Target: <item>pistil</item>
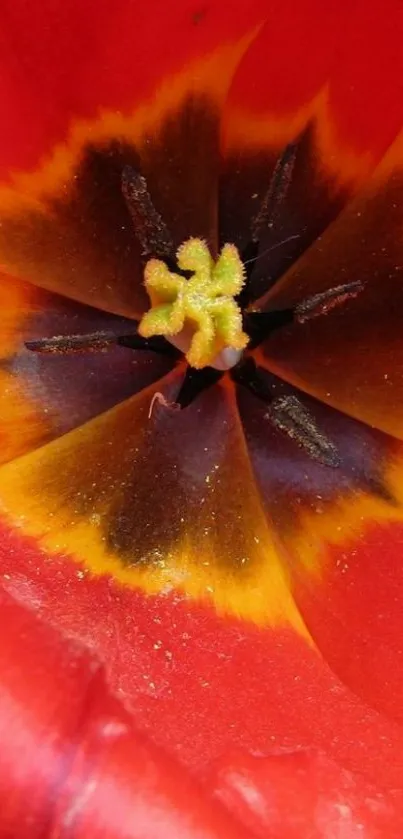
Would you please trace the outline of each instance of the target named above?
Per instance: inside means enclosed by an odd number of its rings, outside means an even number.
[[[139,332],[145,339],[157,335],[164,336],[183,351],[190,366],[199,369],[209,366],[219,369],[228,369],[236,365],[250,338],[242,329],[242,311],[234,299],[240,292],[244,283],[243,265],[235,245],[225,244],[216,262],[212,259],[207,245],[203,240],[195,238],[187,241],[179,248],[176,254],[178,269],[192,273],[189,279],[179,273],[170,271],[165,262],[155,259],[150,260],[145,266],[145,284],[151,300],[151,308],[143,317],[139,325]]]

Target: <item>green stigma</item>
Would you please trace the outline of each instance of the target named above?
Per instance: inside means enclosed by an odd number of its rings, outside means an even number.
[[[225,244],[217,260],[213,261],[206,242],[197,238],[191,238],[180,246],[176,255],[179,269],[193,273],[190,280],[170,270],[162,260],[150,259],[145,266],[144,282],[151,301],[151,308],[142,318],[138,331],[145,339],[157,335],[164,336],[185,352],[188,363],[196,369],[214,365],[218,355],[228,348],[241,352],[250,340],[242,328],[242,312],[234,298],[240,293],[245,281],[244,268],[237,249],[234,245]]]

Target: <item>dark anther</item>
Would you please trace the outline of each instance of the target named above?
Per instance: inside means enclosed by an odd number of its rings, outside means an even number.
[[[280,208],[283,204],[287,196],[291,181],[298,147],[298,141],[286,146],[275,166],[268,190],[262,202],[258,212],[252,221],[251,226],[251,231],[252,241],[258,242],[263,229],[273,228],[275,224]]]
[[[173,257],[174,247],[172,238],[166,225],[153,203],[148,189],[146,179],[130,166],[125,166],[122,173],[122,191],[133,222],[135,234],[141,246],[142,255],[147,258],[151,256],[165,258]]]
[[[234,380],[245,387],[254,395],[270,407],[265,416],[274,427],[285,434],[300,446],[310,457],[323,465],[335,468],[340,465],[340,458],[335,446],[324,433],[320,431],[312,415],[299,399],[294,395],[275,396],[272,388],[266,381],[264,376],[251,358],[239,363],[231,372]]]
[[[332,310],[344,304],[347,300],[356,298],[364,289],[364,284],[360,281],[356,281],[338,286],[316,294],[305,299],[292,308],[262,312],[243,312],[243,328],[250,338],[249,349],[255,348],[275,331],[295,322],[301,323],[317,317],[326,315]]]
[[[103,352],[117,345],[137,350],[150,351],[170,356],[176,359],[180,357],[180,353],[176,348],[163,338],[158,336],[147,339],[134,332],[128,335],[119,336],[111,332],[100,332],[87,334],[59,336],[29,341],[25,343],[27,349],[36,353],[52,355],[67,355],[92,352]]]
[[[318,427],[312,415],[295,395],[286,395],[274,399],[266,416],[273,425],[292,439],[308,454],[310,458],[316,460],[322,464],[334,468],[340,466],[340,458],[336,447]]]
[[[36,353],[60,355],[89,352],[99,352],[109,348],[112,345],[116,345],[117,339],[113,333],[101,332],[89,333],[91,334],[58,336],[28,341],[25,344],[27,349]]]
[[[210,367],[206,367],[200,370],[187,366],[185,376],[177,397],[175,402],[183,409],[187,407],[205,390],[217,382],[223,376],[223,372]]]
[[[277,161],[266,193],[255,216],[252,220],[250,231],[251,239],[242,251],[242,260],[245,267],[246,281],[237,301],[242,307],[246,307],[250,301],[250,286],[256,260],[261,256],[259,252],[260,240],[265,230],[270,230],[274,228],[281,208],[286,200],[291,182],[299,141],[287,145]]]
[[[295,320],[301,323],[319,316],[325,315],[333,309],[344,304],[347,300],[355,298],[362,292],[364,285],[361,281],[355,281],[353,282],[335,287],[307,298],[296,306],[294,310],[295,316]]]

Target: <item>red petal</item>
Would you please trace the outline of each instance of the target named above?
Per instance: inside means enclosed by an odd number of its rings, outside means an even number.
[[[264,416],[266,407],[248,407],[249,395],[242,401],[242,415],[264,504],[273,526],[286,550],[291,589],[312,636],[327,662],[345,683],[373,707],[380,709],[401,723],[403,719],[403,682],[400,664],[403,635],[403,620],[400,599],[403,582],[401,562],[403,539],[403,459],[401,443],[324,407],[300,394],[302,404],[309,408],[320,432],[336,446],[340,459],[340,466],[332,468],[314,461],[291,441],[272,430]],[[278,394],[286,387],[279,383]]]
[[[45,560],[35,545],[13,533],[3,530],[0,557],[4,583],[12,594],[41,612],[44,619],[62,628],[68,635],[81,639],[99,652],[106,664],[110,684],[133,709],[139,726],[150,733],[153,739],[199,775],[214,758],[228,755],[235,748],[265,755],[308,747],[322,750],[342,766],[365,775],[371,783],[386,789],[401,787],[403,743],[402,730],[362,703],[337,679],[314,649],[290,630],[262,630],[245,621],[220,618],[210,609],[179,598],[176,593],[154,598],[118,586],[106,579],[92,578],[60,557]]]
[[[358,0],[342,8],[338,2],[324,3],[312,0],[302,3],[287,0],[272,5],[269,20],[246,52],[236,71],[224,109],[222,133],[224,160],[220,186],[221,241],[233,241],[242,249],[251,239],[251,222],[267,193],[275,162],[288,143],[297,143],[296,158],[285,200],[277,202],[275,217],[259,231],[259,251],[249,287],[250,299],[260,297],[323,232],[362,185],[400,129],[403,115],[402,94],[403,59],[400,48],[403,20],[399,3],[391,0],[386,13],[383,4],[376,2],[368,16],[366,5]],[[373,60],[374,53],[385,56],[381,65]]]
[[[130,715],[109,691],[101,664],[86,649],[57,633],[0,590],[1,611],[8,628],[7,641],[0,651],[0,669],[2,684],[0,699],[0,728],[2,737],[0,802],[3,835],[34,839],[48,835],[48,826],[61,837],[116,839],[129,835],[134,839],[161,839],[167,835],[185,839],[191,839],[194,830],[206,839],[246,839],[246,834],[225,808],[205,794],[189,775],[137,731]],[[24,666],[15,668],[15,660]]]
[[[0,155],[2,167],[0,261],[9,272],[48,289],[113,312],[135,317],[142,313],[148,304],[141,282],[139,251],[121,192],[121,175],[124,164],[140,167],[149,182],[155,204],[172,229],[176,246],[188,235],[204,235],[215,247],[216,227],[216,178],[218,163],[218,114],[234,68],[252,36],[261,12],[259,1],[252,9],[235,12],[228,21],[222,6],[200,11],[188,2],[163,11],[159,4],[143,13],[132,3],[114,4],[109,0],[81,5],[72,0],[61,8],[54,0],[47,0],[36,10],[27,9],[25,3],[5,4],[4,46],[0,51],[1,84],[0,103],[8,117],[0,142]],[[65,23],[74,19],[74,28]]]
[[[348,768],[364,771],[374,783],[399,787],[402,776],[402,730],[362,704],[334,677],[316,651],[291,629],[260,629],[245,620],[220,618],[211,609],[189,603],[175,594],[153,598],[119,587],[108,580],[90,578],[83,567],[70,566],[65,557],[42,555],[34,543],[5,529],[0,547],[5,580],[16,595],[42,611],[45,616],[98,649],[107,662],[109,679],[134,707],[140,724],[151,731],[154,739],[200,773],[203,763],[235,746],[267,754],[273,742],[282,749],[313,745],[322,747]],[[167,55],[174,68],[182,66],[187,50],[186,38],[178,45],[174,26],[169,41],[158,45],[158,61],[137,63],[143,68],[135,91],[133,81],[138,52],[121,46],[134,43],[129,19],[118,9],[106,17],[111,46],[87,51],[85,67],[77,60],[96,17],[91,6],[80,4],[77,14],[89,12],[83,38],[71,25],[71,6],[62,6],[68,18],[66,27],[59,2],[32,7],[32,13],[45,16],[49,34],[45,36],[42,17],[38,38],[32,38],[33,27],[26,17],[21,27],[21,6],[15,1],[6,11],[12,24],[2,54],[9,56],[10,75],[5,74],[4,108],[10,116],[3,157],[7,167],[35,167],[40,156],[66,135],[70,115],[92,117],[99,106],[126,109],[155,89],[155,78],[160,76],[159,57]],[[308,623],[337,670],[354,687],[362,691],[361,678],[366,670],[365,690],[369,699],[398,717],[400,700],[399,667],[387,673],[390,696],[385,690],[383,664],[373,655],[368,668],[368,653],[375,649],[377,634],[371,630],[371,618],[380,602],[364,572],[379,565],[379,548],[397,549],[397,523],[390,530],[376,508],[374,532],[369,524],[361,540],[362,556],[353,599],[346,597],[344,575],[333,561],[340,558],[340,544],[331,556],[335,519],[330,516],[321,547],[328,565],[322,581],[294,570],[295,592]],[[363,175],[395,131],[396,106],[400,112],[401,97],[393,82],[402,78],[398,63],[400,34],[391,5],[380,17],[377,9],[365,19],[355,17],[346,41],[360,39],[360,60],[355,58],[354,73],[360,63],[371,95],[382,89],[389,97],[384,120],[379,119],[379,108],[356,109],[365,87],[355,89],[348,72],[332,90],[336,130],[343,152],[352,146],[353,158],[342,156],[342,170],[347,178]],[[380,641],[388,650],[387,663],[399,661],[395,645],[400,636],[399,611],[388,600],[384,609],[393,629],[389,638],[384,626]],[[384,37],[386,25],[391,62],[361,61],[367,47],[374,48],[374,34]],[[366,582],[369,590],[361,612],[358,608],[357,642],[351,669],[349,659],[351,639],[350,622]],[[217,13],[226,25],[212,35],[212,43],[218,32],[238,26],[237,10],[229,12],[224,2]],[[262,599],[261,578],[258,574],[247,594]],[[292,101],[293,85],[286,91],[278,84],[281,101]],[[282,13],[289,24],[290,8],[281,3],[272,25]],[[36,499],[25,499],[14,512],[32,509]],[[294,454],[282,476],[295,477]],[[142,27],[138,27],[139,38],[147,47],[147,55],[153,54]],[[255,491],[245,499],[251,513],[258,500]],[[396,581],[391,569],[387,589],[395,597]],[[238,530],[230,531],[242,534],[243,505],[238,506]],[[24,474],[25,458],[15,465],[15,475]],[[38,123],[38,100],[45,103],[42,123]],[[379,666],[380,678],[370,685],[373,666]],[[200,54],[192,51],[195,41],[190,37],[189,55],[204,55],[199,39]],[[252,26],[256,21],[248,6],[244,12]],[[155,20],[147,27],[156,44]],[[299,545],[289,539],[288,545],[297,557]],[[231,495],[231,480],[224,482],[224,494]],[[98,97],[100,80],[106,93],[105,101]],[[284,541],[288,539],[279,521],[275,524]],[[26,37],[25,51],[14,47]],[[313,19],[324,22],[318,7]],[[349,65],[348,53],[337,66]],[[282,521],[290,525],[290,507]],[[101,17],[110,4],[100,3]],[[65,54],[74,58],[68,63],[59,59]],[[54,50],[54,62],[48,62],[49,50]],[[241,444],[237,435],[237,463]],[[330,597],[323,608],[323,592]],[[29,53],[36,40],[37,54]],[[376,631],[382,622],[377,611]],[[247,85],[255,79],[249,70]],[[365,628],[360,638],[361,617]],[[78,67],[76,79],[71,65]]]
[[[322,748],[350,769],[363,770],[376,783],[382,772],[385,785],[396,784],[401,777],[401,732],[359,701],[336,679],[306,637],[287,627],[287,618],[297,624],[279,558],[284,556],[280,543],[274,548],[270,531],[265,531],[259,499],[251,481],[240,434],[224,399],[208,391],[181,417],[167,418],[162,407],[140,429],[138,414],[148,410],[149,399],[137,398],[38,452],[1,470],[3,502],[16,516],[25,515],[22,527],[43,533],[64,548],[84,549],[94,571],[109,569],[96,563],[112,543],[102,539],[108,520],[107,503],[129,488],[128,501],[114,527],[120,526],[122,541],[108,567],[128,583],[154,590],[175,585],[173,596],[148,597],[105,579],[91,578],[87,565],[73,566],[63,556],[38,554],[37,545],[4,530],[1,559],[7,587],[19,598],[40,604],[42,614],[101,650],[113,685],[121,690],[158,741],[174,751],[180,748],[183,759],[196,767],[234,745],[267,753],[268,744],[291,748],[313,745]],[[382,661],[361,686],[351,680],[347,657],[353,645],[349,622],[335,639],[329,604],[326,624],[322,625],[319,606],[327,596],[327,567],[322,578],[305,561],[311,558],[309,515],[313,515],[318,538],[332,538],[339,481],[345,481],[346,506],[353,502],[365,477],[370,486],[372,457],[355,475],[361,449],[348,440],[344,417],[342,427],[334,426],[352,459],[346,474],[330,471],[336,487],[329,486],[329,470],[295,455],[295,444],[284,451],[268,437],[267,473],[274,479],[270,511],[275,529],[288,548],[295,593],[319,644],[328,654],[327,643],[333,645],[332,659],[342,677],[379,706],[378,687],[385,675]],[[129,554],[123,540],[132,521],[138,523],[137,539],[131,539],[131,553],[147,546],[147,526],[151,527],[154,544],[164,545],[181,526],[185,528],[187,553],[165,548],[160,561],[125,568]],[[395,716],[401,690],[399,670],[395,668],[382,707]],[[328,486],[328,530],[318,529],[319,514],[311,511],[312,500]],[[212,601],[226,616],[225,620],[206,605],[190,603],[179,591]],[[204,514],[197,485],[200,480],[210,493]],[[366,666],[365,652],[358,636],[355,655],[362,668]],[[217,535],[223,548],[219,557],[210,553]],[[395,659],[400,633],[396,630],[390,648]],[[144,472],[136,447],[150,460]],[[207,424],[212,435],[207,443],[201,427]],[[79,521],[82,507],[90,504],[85,521]],[[370,448],[371,432],[367,429],[363,449]],[[392,523],[399,513],[385,504]],[[228,452],[239,467],[228,470]],[[388,473],[391,493],[399,481]],[[266,424],[259,422],[263,437],[253,439],[262,444]],[[107,436],[117,417],[118,430]],[[146,494],[151,481],[154,485],[152,498]],[[236,610],[247,618],[228,617]],[[370,637],[375,649],[376,635]]]
[[[402,118],[403,58],[400,46],[403,32],[403,15],[399,0],[387,0],[386,5],[376,0],[369,11],[366,0],[355,0],[344,7],[335,0],[326,3],[316,0],[297,3],[293,0],[278,0],[271,8],[270,19],[243,59],[231,89],[225,135],[228,147],[279,147],[295,137],[313,116],[318,116],[319,149],[326,166],[348,180],[367,174],[368,168],[381,156],[400,128]]]
[[[247,756],[235,753],[230,760],[222,761],[215,779],[215,795],[240,817],[256,835],[265,839],[269,835],[275,839],[301,839],[306,836],[312,839],[326,839],[331,831],[342,836],[367,835],[379,839],[396,835],[396,839],[403,828],[403,815],[400,811],[402,804],[401,794],[386,796],[366,783],[361,776],[353,776],[322,755],[301,751],[273,755],[268,758]]]
[[[217,102],[203,93],[193,94],[189,88],[181,91],[181,97],[170,110],[161,111],[157,106],[150,122],[143,124],[138,114],[122,120],[119,125],[109,125],[107,119],[81,126],[75,139],[68,141],[62,151],[55,149],[51,160],[32,174],[19,174],[13,187],[0,188],[1,225],[0,230],[0,259],[9,272],[41,287],[98,308],[138,319],[148,306],[148,298],[142,282],[144,261],[150,254],[144,254],[122,191],[122,173],[127,165],[141,172],[146,179],[149,199],[169,230],[173,249],[192,234],[206,238],[214,251],[217,247],[216,199],[219,146]]]
[[[8,629],[0,654],[0,670],[3,689],[0,695],[0,723],[2,736],[0,800],[3,830],[22,839],[40,839],[49,824],[61,837],[118,839],[129,834],[138,839],[160,839],[169,835],[184,839],[247,839],[270,836],[288,839],[324,839],[330,826],[341,831],[356,829],[366,839],[391,839],[401,834],[401,793],[388,793],[379,785],[370,785],[361,775],[352,775],[321,754],[273,751],[269,758],[229,750],[198,783],[188,775],[185,768],[150,741],[138,729],[126,708],[111,693],[98,659],[71,639],[67,639],[0,589],[1,610]],[[24,664],[23,668],[14,667],[16,660]]]
[[[170,76],[181,73],[183,79],[165,86],[165,99],[178,99],[178,88],[201,88],[200,68],[196,63],[223,44],[236,43],[253,30],[264,14],[265,1],[234,5],[228,1],[200,7],[192,0],[176,0],[175,4],[163,5],[156,0],[143,7],[126,0],[117,4],[111,0],[66,0],[62,6],[55,0],[46,0],[38,5],[31,5],[22,0],[4,0],[1,13],[2,23],[0,104],[7,118],[0,140],[1,162],[4,171],[33,167],[69,133],[74,118],[78,120],[98,118],[100,110],[127,113],[146,100],[152,102],[155,91]]]

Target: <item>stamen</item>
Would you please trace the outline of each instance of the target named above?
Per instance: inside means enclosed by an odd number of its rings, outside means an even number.
[[[244,281],[243,267],[236,246],[226,244],[215,263],[212,259],[207,244],[199,239],[190,239],[177,250],[178,269],[192,272],[190,279],[170,270],[164,262],[154,259],[150,260],[145,267],[145,284],[151,300],[151,308],[143,317],[139,325],[139,333],[146,338],[156,335],[164,335],[185,352],[189,364],[198,369],[213,365],[230,367],[239,360],[239,354],[247,345],[249,338],[242,330],[242,313],[234,298],[242,288]],[[229,361],[226,352],[229,348],[236,351]]]
[[[300,323],[304,323],[308,320],[327,314],[332,310],[344,304],[347,300],[356,298],[364,289],[364,285],[360,280],[338,286],[316,294],[309,297],[297,305],[294,310],[295,316],[295,320]]]
[[[255,348],[266,339],[275,331],[289,325],[294,322],[303,323],[314,318],[326,315],[332,310],[343,305],[346,301],[356,298],[364,289],[364,285],[360,280],[335,287],[311,296],[299,303],[295,307],[281,310],[271,310],[264,312],[245,312],[243,318],[244,328],[250,338],[250,349]]]
[[[286,146],[275,166],[268,190],[263,200],[258,212],[252,221],[251,228],[252,241],[258,242],[263,229],[272,228],[274,227],[279,211],[287,196],[291,182],[298,146],[298,141]]]
[[[340,465],[340,458],[336,447],[319,429],[311,414],[295,395],[276,397],[272,403],[269,411],[266,416],[272,424],[296,442],[310,457],[324,465],[335,468]]]
[[[140,244],[143,257],[158,256],[165,258],[172,256],[174,249],[173,241],[169,231],[162,218],[154,206],[147,185],[146,179],[131,167],[127,166],[122,171],[122,191],[133,222],[136,236]]]
[[[118,336],[114,333],[102,331],[88,334],[59,336],[34,340],[25,342],[26,349],[36,353],[48,355],[67,355],[89,353],[104,352],[117,345],[140,351],[150,351],[178,358],[180,354],[172,345],[163,338],[157,337],[147,339],[135,332],[128,335]]]
[[[103,332],[89,333],[91,334],[57,336],[29,341],[25,342],[25,347],[30,351],[42,354],[52,354],[59,355],[92,352],[101,352],[109,349],[111,345],[116,345],[117,339],[113,333]]]
[[[274,396],[273,391],[252,358],[248,358],[231,371],[233,380],[242,385],[258,398],[270,406],[265,416],[275,428],[281,431],[297,443],[310,457],[323,465],[335,468],[340,465],[340,458],[336,447],[318,427],[313,417],[309,411],[295,395]]]
[[[300,234],[294,234],[281,242],[275,244],[260,254],[259,249],[260,238],[265,231],[273,229],[277,220],[280,210],[286,199],[288,194],[293,172],[299,141],[297,141],[286,146],[276,164],[266,193],[256,214],[251,223],[251,241],[243,248],[242,259],[245,267],[246,283],[237,300],[243,309],[251,301],[250,290],[254,268],[256,261],[270,251],[287,243],[294,238],[298,238]]]

